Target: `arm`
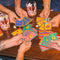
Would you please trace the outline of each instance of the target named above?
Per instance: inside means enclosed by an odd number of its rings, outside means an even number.
[[[20,9],[21,5],[21,0],[15,0],[15,5],[16,9],[18,6]]]
[[[17,57],[16,60],[24,60],[24,53],[30,49],[32,44],[32,42],[28,42],[25,40],[21,45],[18,51]]]
[[[15,0],[15,10],[17,14],[20,18],[21,21],[23,18],[24,17],[28,17],[27,12],[21,8],[21,0]]]
[[[45,8],[49,8],[50,10],[50,6],[51,0],[43,0],[44,9]]]
[[[0,50],[3,50],[7,48],[10,48],[12,45],[10,41],[11,40],[6,40],[4,41],[0,41]]]
[[[9,13],[12,11],[8,9],[1,4],[0,5],[0,11],[2,11],[8,14]]]
[[[20,35],[14,37],[8,40],[0,41],[0,50],[6,49],[14,46],[21,45],[19,44],[23,42],[24,41],[20,39],[22,38],[26,38],[24,37],[20,34]]]
[[[18,52],[16,60],[24,60],[24,52],[21,50],[19,51]]]
[[[51,0],[43,0],[43,5],[44,7],[42,11],[39,15],[40,17],[49,18],[50,10],[50,6]]]
[[[18,21],[19,19],[14,12],[8,9],[1,4],[0,5],[0,11],[2,11],[8,14],[9,15],[9,19],[11,23],[15,23],[15,17]]]
[[[56,15],[58,16],[53,17],[51,21],[48,22],[52,24],[52,27],[59,27],[60,23],[60,14]]]

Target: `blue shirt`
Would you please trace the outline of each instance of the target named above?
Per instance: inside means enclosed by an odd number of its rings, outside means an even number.
[[[51,9],[53,9],[55,11],[60,11],[60,0],[51,0]]]
[[[5,6],[14,6],[14,0],[0,0],[0,3]]]
[[[60,11],[60,0],[51,0],[51,9],[53,9],[55,11]],[[14,1],[16,0],[0,0],[0,3],[6,6],[14,6],[15,5]],[[37,7],[38,9],[42,9],[44,7],[42,6],[43,4],[42,0],[35,0],[37,3]],[[22,0],[21,7],[26,8],[26,2],[29,0]]]

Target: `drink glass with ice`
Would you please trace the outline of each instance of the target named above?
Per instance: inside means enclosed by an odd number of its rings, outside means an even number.
[[[26,4],[27,12],[30,17],[32,17],[36,16],[37,12],[36,2],[34,1],[28,1]]]

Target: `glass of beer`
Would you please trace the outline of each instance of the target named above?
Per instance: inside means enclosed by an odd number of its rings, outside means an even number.
[[[36,3],[35,1],[28,1],[26,4],[27,12],[29,16],[29,17],[33,17],[36,16],[37,12],[37,8]]]

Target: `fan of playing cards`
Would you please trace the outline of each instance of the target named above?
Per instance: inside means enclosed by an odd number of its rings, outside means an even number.
[[[57,33],[55,32],[50,31],[52,30],[52,26],[50,22],[50,24],[48,23],[49,19],[47,19],[40,17],[42,18],[38,17],[37,16],[37,21],[36,21],[39,27],[39,39],[41,39],[39,43],[39,47],[41,48],[41,51],[44,51],[52,48],[50,46],[52,43],[52,41],[57,40],[58,40],[57,37]]]
[[[27,17],[24,17],[23,20],[19,21],[18,19],[16,22],[16,26],[22,27],[28,24],[32,21],[32,19]]]

